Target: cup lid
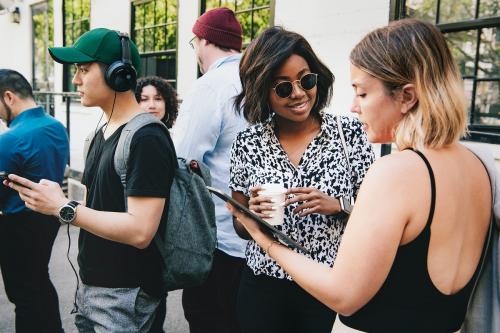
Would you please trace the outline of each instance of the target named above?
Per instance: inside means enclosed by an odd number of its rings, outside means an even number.
[[[282,194],[286,192],[287,191],[283,184],[275,183],[267,183],[267,184],[260,185],[266,193],[271,194]]]

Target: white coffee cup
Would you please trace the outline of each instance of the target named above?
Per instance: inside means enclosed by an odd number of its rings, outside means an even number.
[[[284,224],[284,211],[286,196],[286,189],[282,184],[268,183],[260,186],[263,188],[259,192],[259,196],[264,196],[270,198],[272,202],[273,208],[272,210],[267,210],[261,211],[266,214],[271,216],[264,218],[268,223],[274,226]]]

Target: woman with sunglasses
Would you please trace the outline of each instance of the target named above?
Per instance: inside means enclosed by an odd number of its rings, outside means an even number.
[[[319,60],[303,36],[275,26],[266,30],[249,45],[240,63],[240,74],[243,90],[234,103],[242,108],[244,116],[253,125],[238,135],[232,147],[230,185],[234,198],[266,219],[274,204],[264,196],[259,194],[262,184],[271,183],[281,184],[288,190],[283,225],[276,226],[311,251],[310,258],[328,267],[333,265],[345,224],[345,216],[341,211],[340,198],[356,198],[357,191],[366,171],[373,161],[374,155],[358,121],[347,117],[341,117],[340,121],[347,145],[348,163],[345,154],[335,116],[322,111],[330,102],[334,77],[330,70]],[[266,249],[251,240],[246,249],[247,267],[243,270],[237,304],[237,310],[242,332],[301,332],[330,333],[335,319],[335,313],[303,291],[277,263],[265,253]],[[241,237],[249,238],[243,227],[235,220],[235,228]]]
[[[266,249],[267,255],[275,259],[302,288],[326,305],[342,314],[341,321],[352,328],[369,332],[457,332],[464,320],[469,299],[480,269],[491,219],[492,205],[492,189],[485,165],[495,164],[486,158],[484,165],[475,153],[458,142],[466,131],[466,101],[460,74],[441,31],[430,23],[408,19],[394,22],[368,34],[351,52],[351,80],[355,93],[352,112],[357,114],[371,142],[396,142],[399,152],[380,158],[370,169],[362,185],[353,211],[349,219],[333,268],[326,267],[287,248],[260,231],[255,222],[232,210],[258,245]],[[486,332],[475,327],[473,332]]]

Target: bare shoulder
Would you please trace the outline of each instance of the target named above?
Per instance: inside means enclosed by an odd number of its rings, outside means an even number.
[[[373,185],[384,188],[395,188],[405,186],[414,180],[415,176],[419,174],[422,169],[421,165],[418,163],[420,159],[417,154],[411,151],[402,151],[400,152],[390,154],[377,159],[370,168],[365,178],[363,185]]]
[[[410,151],[402,151],[379,158],[370,168],[364,179],[358,194],[357,203],[360,207],[358,214],[361,214],[361,210],[366,213],[361,219],[371,219],[379,215],[382,222],[381,228],[397,228],[394,230],[401,230],[406,224],[414,213],[415,201],[415,193],[421,193],[418,189],[422,186],[426,171],[418,155]]]

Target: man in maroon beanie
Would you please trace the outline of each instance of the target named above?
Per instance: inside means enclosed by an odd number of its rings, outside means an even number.
[[[202,160],[210,168],[213,186],[231,194],[228,186],[230,174],[230,152],[232,143],[238,133],[247,127],[247,123],[234,108],[234,97],[242,91],[239,75],[240,52],[242,45],[242,29],[233,12],[226,8],[218,8],[206,12],[198,18],[192,29],[195,36],[190,42],[195,52],[200,69],[204,75],[195,81],[190,91],[185,97],[180,108],[179,116],[173,129],[173,139],[178,156],[190,159]],[[241,272],[245,264],[244,257],[246,242],[238,237],[234,230],[231,216],[221,200],[213,200],[216,206],[217,244],[212,270],[208,280],[202,286],[183,290],[183,305],[185,316],[189,324],[191,333],[239,333],[235,310]]]

